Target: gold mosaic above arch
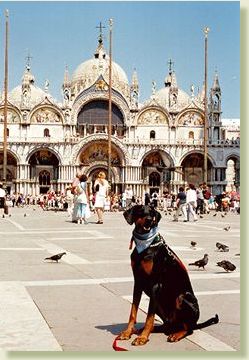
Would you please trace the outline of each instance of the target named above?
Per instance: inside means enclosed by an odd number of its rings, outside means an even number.
[[[203,126],[204,124],[204,116],[201,114],[195,111],[189,111],[180,116],[180,117],[178,121],[178,125],[193,126]]]
[[[140,125],[157,125],[161,124],[168,125],[168,120],[165,114],[162,112],[158,110],[149,110],[145,111],[139,116],[137,124]]]
[[[10,109],[8,109],[7,114],[7,122],[8,124],[13,123],[19,123],[21,121],[20,117],[14,110]],[[2,109],[4,108],[0,109],[0,123],[3,123],[4,121],[4,109]]]
[[[62,123],[62,119],[60,115],[57,112],[50,108],[46,107],[45,108],[43,107],[34,112],[34,113],[31,118],[31,122],[34,123]]]

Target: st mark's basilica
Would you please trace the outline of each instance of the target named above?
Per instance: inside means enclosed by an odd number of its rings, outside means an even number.
[[[63,101],[59,103],[50,95],[48,81],[42,89],[36,85],[29,58],[20,85],[9,91],[8,96],[7,139],[7,188],[10,193],[17,192],[24,194],[38,195],[51,190],[63,192],[71,182],[79,168],[88,176],[89,188],[100,170],[107,173],[108,163],[109,57],[104,46],[101,32],[93,57],[81,63],[70,76],[67,67],[62,82]],[[135,69],[129,82],[126,73],[116,62],[112,60],[112,72],[111,97],[112,101],[111,162],[111,189],[118,194],[129,186],[137,196],[142,196],[145,191],[157,190],[160,194],[165,190],[176,193],[180,185],[191,183],[198,185],[203,179],[204,148],[203,144],[204,130],[204,88],[197,91],[191,86],[189,94],[179,88],[172,61],[168,61],[168,68],[159,90],[153,81],[150,97],[142,103],[139,102],[139,78]],[[238,138],[227,140],[226,130],[222,123],[222,93],[217,72],[213,76],[213,82],[208,94],[208,184],[214,194],[233,189],[239,190],[240,145]],[[3,180],[3,142],[4,98],[2,94],[0,108],[0,180]]]

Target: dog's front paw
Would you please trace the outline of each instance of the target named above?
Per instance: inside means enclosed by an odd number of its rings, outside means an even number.
[[[137,346],[141,345],[145,345],[149,340],[148,337],[144,336],[138,336],[137,338],[133,340],[132,345]]]
[[[118,335],[118,339],[121,340],[126,340],[130,339],[132,334],[134,333],[134,329],[130,330],[128,329],[123,331]]]

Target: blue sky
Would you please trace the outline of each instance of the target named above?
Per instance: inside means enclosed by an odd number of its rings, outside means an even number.
[[[136,68],[140,86],[140,101],[147,99],[151,96],[152,80],[156,81],[157,91],[164,86],[164,79],[168,72],[168,59],[173,60],[179,88],[189,93],[191,84],[196,87],[201,87],[204,79],[204,38],[203,29],[206,25],[211,29],[208,38],[208,87],[211,87],[216,69],[218,73],[222,92],[222,118],[240,118],[240,3],[231,1],[206,1],[202,2],[194,1],[171,2],[161,1],[116,1],[88,1],[71,2],[73,1],[9,2],[0,2],[0,86],[3,87],[4,61],[4,9],[9,9],[9,90],[20,84],[24,70],[28,51],[32,55],[31,67],[37,86],[43,87],[47,78],[50,84],[49,91],[57,100],[61,101],[61,87],[63,80],[65,65],[67,64],[71,75],[78,65],[92,57],[97,45],[98,31],[97,27],[100,21],[106,26],[104,30],[104,45],[108,51],[108,19],[113,18],[114,22],[113,33],[113,60],[119,64],[125,71],[130,82],[134,67]]]

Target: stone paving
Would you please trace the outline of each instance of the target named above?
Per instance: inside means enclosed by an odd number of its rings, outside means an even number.
[[[0,313],[0,349],[7,351],[112,351],[112,343],[116,335],[125,327],[128,320],[132,295],[133,281],[129,258],[130,254],[129,244],[132,228],[125,221],[121,213],[105,213],[103,225],[97,225],[95,214],[90,219],[87,225],[72,224],[66,212],[43,211],[37,207],[10,209],[11,217],[0,218],[0,292],[1,296]],[[229,213],[223,218],[219,212],[214,218],[214,211],[195,222],[183,223],[181,216],[178,223],[172,222],[173,216],[162,213],[160,231],[166,241],[181,258],[189,270],[190,277],[200,305],[201,313],[200,322],[218,313],[220,318],[219,324],[198,331],[178,343],[168,343],[164,334],[152,334],[149,341],[145,346],[137,347],[131,346],[131,341],[119,341],[119,345],[133,352],[150,351],[164,351],[175,353],[179,351],[207,352],[212,351],[238,351],[240,347],[240,255],[240,215]],[[138,327],[143,327],[149,300],[143,296],[138,317]],[[209,254],[209,262],[204,271],[187,264],[204,256],[204,252]],[[224,259],[229,260],[236,265],[236,271],[229,273],[216,266],[216,262]],[[67,253],[58,263],[43,260],[47,257],[63,251]],[[218,252],[215,245],[217,241],[227,244],[230,249],[227,253]],[[195,240],[197,245],[195,250],[190,247],[190,240]],[[223,229],[226,225],[232,226],[228,232]]]

